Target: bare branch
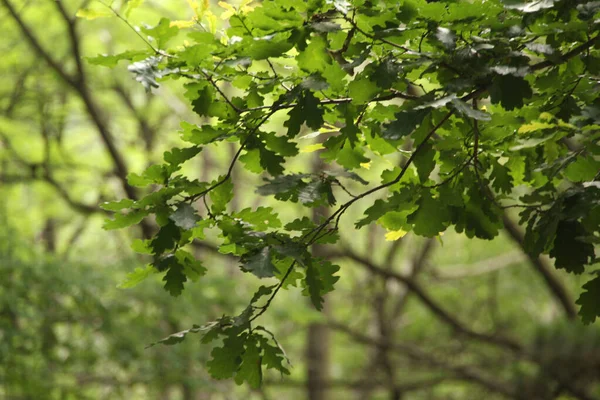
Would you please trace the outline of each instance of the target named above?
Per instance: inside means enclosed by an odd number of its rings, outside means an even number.
[[[28,43],[31,45],[38,54],[63,80],[71,85],[76,84],[76,79],[64,70],[64,68],[57,62],[53,58],[41,45],[40,43],[33,33],[25,23],[9,0],[0,0],[7,9],[12,18],[16,22]]]
[[[394,343],[390,345],[356,331],[345,325],[335,321],[330,321],[329,326],[334,329],[348,335],[357,342],[372,346],[387,348],[414,361],[444,370],[450,372],[461,381],[472,382],[509,398],[520,399],[519,394],[514,391],[511,387],[505,384],[485,375],[472,367],[453,365],[421,349],[414,344],[404,344]]]
[[[419,284],[413,280],[404,276],[374,264],[371,260],[363,256],[357,254],[351,249],[346,248],[342,253],[332,254],[329,256],[343,257],[351,259],[367,269],[372,273],[386,278],[395,280],[407,286],[419,299],[438,319],[446,324],[458,333],[473,339],[502,347],[518,353],[523,351],[522,345],[511,339],[499,336],[495,336],[477,332],[470,329],[445,310],[442,306],[435,302]]]

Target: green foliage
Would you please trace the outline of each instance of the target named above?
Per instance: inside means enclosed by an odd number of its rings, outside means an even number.
[[[596,272],[596,277],[583,285],[584,291],[576,302],[581,306],[580,314],[583,322],[587,324],[592,323],[600,316],[600,312],[598,309],[598,299],[600,296],[600,277]]]
[[[128,180],[134,186],[154,185],[155,190],[140,200],[105,204],[105,209],[119,212],[104,227],[112,230],[138,223],[153,214],[161,227],[149,243],[155,269],[164,273],[165,289],[174,296],[180,295],[186,282],[204,274],[204,268],[182,252],[197,237],[198,224],[206,223],[220,239],[219,252],[239,257],[241,270],[276,281],[269,289],[261,288],[241,315],[221,318],[205,337],[223,339],[222,346],[215,347],[207,368],[215,378],[231,378],[257,388],[262,378],[262,365],[285,373],[280,354],[252,323],[266,311],[275,294],[299,281],[317,310],[323,307],[323,295],[333,289],[338,267],[310,255],[309,249],[316,243],[335,243],[339,220],[357,200],[373,201],[356,228],[373,223],[434,238],[451,227],[469,237],[491,240],[499,235],[506,208],[520,208],[527,250],[534,256],[546,254],[555,259],[556,267],[580,274],[596,261],[594,246],[600,234],[600,192],[598,169],[600,126],[597,72],[599,59],[598,9],[590,6],[576,12],[560,2],[506,3],[497,0],[472,2],[467,6],[450,2],[354,2],[330,1],[298,2],[276,0],[248,9],[234,9],[227,29],[209,32],[194,28],[184,46],[165,47],[181,32],[164,18],[155,27],[142,29],[156,47],[141,61],[137,52],[93,58],[90,62],[107,66],[129,58],[132,75],[149,91],[165,79],[182,79],[191,109],[210,123],[200,126],[182,122],[181,138],[197,146],[237,144],[237,150],[226,172],[213,181],[190,180],[179,171],[182,164],[204,150],[199,146],[165,152],[165,164],[152,166]],[[238,161],[250,172],[265,175],[256,193],[305,207],[332,207],[327,217],[317,222],[302,217],[282,227],[279,208],[232,210],[236,189],[231,178]],[[287,161],[304,160],[295,143],[306,129],[318,136],[326,130],[321,157],[327,164],[326,171],[294,170]],[[583,321],[590,324],[599,313],[597,278],[586,285],[579,302]],[[350,170],[386,164],[395,152],[394,167],[384,170],[380,181],[365,181]],[[266,125],[283,117],[284,136],[272,133]],[[346,188],[348,178],[369,186],[357,195]],[[151,269],[135,272],[124,285],[135,284]],[[224,90],[231,83],[235,91]]]

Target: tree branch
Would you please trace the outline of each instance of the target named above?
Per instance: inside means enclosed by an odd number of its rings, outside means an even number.
[[[530,255],[524,248],[524,236],[517,224],[504,212],[503,217],[504,227],[511,238],[522,250],[527,257],[534,268],[542,277],[550,291],[563,309],[567,318],[572,320],[577,318],[577,311],[570,295],[565,287],[552,271],[553,267],[548,263],[547,259]]]
[[[136,190],[127,182],[128,168],[124,159],[117,148],[112,138],[106,118],[104,117],[87,87],[85,72],[82,65],[78,64],[78,74],[74,77],[68,74],[46,51],[24,22],[9,0],[0,0],[8,10],[13,19],[17,24],[30,45],[48,64],[79,96],[84,105],[88,115],[94,124],[113,162],[115,173],[119,180],[124,191],[128,197],[134,200],[138,198]],[[59,11],[63,16],[67,25],[69,36],[72,46],[72,52],[76,63],[81,62],[79,43],[74,23],[68,16],[61,4],[57,4]],[[144,220],[140,223],[144,237],[151,237],[153,231],[150,225]]]
[[[387,348],[414,361],[445,370],[450,372],[462,381],[471,382],[509,398],[520,399],[519,394],[507,385],[497,381],[470,367],[453,365],[438,358],[430,354],[413,344],[406,345],[395,343],[390,345],[356,331],[345,325],[335,321],[330,321],[329,326],[333,329],[346,334],[356,341],[367,345]]]
[[[335,254],[331,254],[330,257],[343,257],[351,259],[371,272],[375,274],[386,278],[395,280],[403,284],[412,291],[429,310],[442,322],[446,324],[458,333],[473,339],[505,348],[518,353],[522,352],[523,348],[521,344],[513,340],[508,338],[480,333],[472,330],[466,326],[445,310],[431,298],[421,286],[413,280],[399,274],[376,265],[369,259],[355,253],[353,250],[346,248],[343,252]]]
[[[16,22],[28,43],[31,45],[38,54],[63,80],[71,85],[75,84],[75,78],[68,74],[60,64],[54,60],[50,54],[45,50],[29,28],[24,22],[11,3],[7,0],[0,0],[7,9],[12,18]]]

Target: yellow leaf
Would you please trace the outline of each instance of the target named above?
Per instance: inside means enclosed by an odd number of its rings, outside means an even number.
[[[224,1],[219,1],[218,4],[221,7],[227,10],[228,11],[235,13],[236,11],[236,10],[233,6],[228,3]]]
[[[553,128],[557,126],[555,124],[551,124],[539,122],[537,122],[533,121],[535,122],[533,122],[529,124],[523,125],[518,129],[518,133],[521,134],[537,131],[549,128]]]
[[[187,0],[188,3],[190,7],[193,11],[196,17],[200,18],[202,13],[200,6],[197,1],[193,0]]]
[[[216,34],[217,24],[217,19],[215,15],[210,11],[209,10],[205,12],[205,16],[207,20],[209,28],[209,30],[212,34]]]
[[[324,149],[324,147],[322,143],[318,143],[316,144],[312,144],[305,147],[300,150],[301,153],[311,153],[318,150],[323,149]]]
[[[398,240],[406,235],[407,233],[406,231],[399,229],[401,230],[390,231],[386,233],[385,238],[386,241],[394,241]]]
[[[196,21],[195,20],[183,21],[179,20],[181,21],[171,21],[170,23],[170,27],[174,27],[174,26],[180,29],[189,28],[195,25]]]
[[[364,163],[360,163],[360,166],[365,169],[369,170],[371,166],[371,161]]]
[[[540,121],[541,120],[551,121],[554,117],[553,115],[547,112],[542,112],[539,117]]]
[[[89,20],[93,20],[99,18],[108,17],[112,16],[112,14],[110,10],[106,9],[79,9],[76,14],[76,17],[83,18]]]
[[[243,0],[240,5],[240,9],[243,14],[246,14],[254,10],[255,7],[250,5],[254,0]]]
[[[218,5],[226,10],[226,11],[221,14],[220,17],[222,20],[226,20],[230,18],[231,16],[235,15],[237,11],[236,10],[233,6],[229,4],[224,1],[220,1],[219,0]]]

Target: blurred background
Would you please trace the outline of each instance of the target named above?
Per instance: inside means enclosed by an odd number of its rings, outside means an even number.
[[[159,276],[127,289],[118,287],[128,273],[149,261],[129,248],[132,241],[142,236],[141,228],[105,232],[101,226],[108,215],[97,206],[100,202],[141,195],[125,181],[129,172],[139,173],[149,164],[160,161],[164,151],[180,143],[179,122],[200,123],[184,99],[178,82],[168,82],[148,94],[120,62],[114,69],[90,64],[84,58],[141,48],[145,45],[127,23],[113,16],[93,19],[75,18],[76,10],[93,3],[85,0],[0,0],[0,399],[149,399],[172,400],[262,399],[416,399],[600,399],[600,324],[584,327],[577,318],[574,302],[585,277],[570,276],[554,269],[549,258],[529,259],[520,246],[522,235],[514,214],[505,215],[506,230],[495,241],[471,240],[450,231],[436,239],[388,234],[377,225],[356,230],[353,225],[373,199],[350,210],[342,223],[340,246],[316,250],[340,265],[340,279],[322,314],[314,311],[304,296],[294,287],[279,296],[260,322],[274,332],[292,362],[290,377],[267,372],[263,389],[257,390],[210,378],[203,367],[212,349],[192,334],[180,345],[145,347],[169,334],[243,310],[259,282],[239,270],[236,261],[218,253],[212,237],[197,246],[196,253],[210,272],[174,299],[163,290]],[[188,0],[147,0],[127,17],[132,25],[156,25],[161,17],[188,21],[193,14]],[[261,178],[238,168],[234,174],[236,196],[255,206],[268,204],[276,207],[285,221],[307,213],[253,193]],[[186,165],[187,172],[209,180],[225,171],[236,147],[210,147]],[[317,146],[298,141],[304,155],[289,168],[299,170],[319,168]],[[358,173],[366,179],[376,180],[380,171],[367,166]],[[273,120],[270,127],[283,130],[283,121]],[[224,9],[211,4],[218,16]]]

